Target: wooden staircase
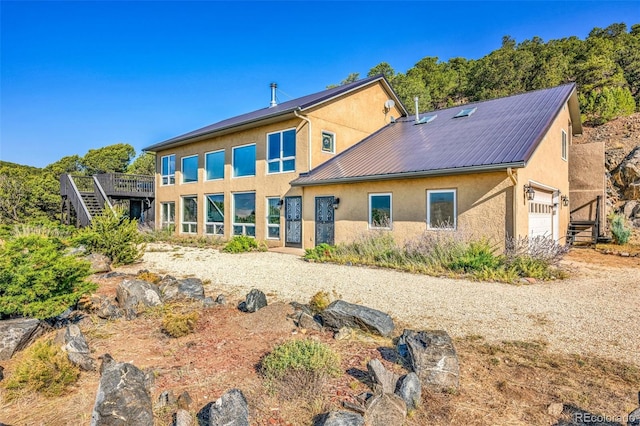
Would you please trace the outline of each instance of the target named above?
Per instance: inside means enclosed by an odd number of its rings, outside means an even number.
[[[595,202],[595,207],[593,215],[593,220],[570,220],[567,232],[567,242],[571,245],[595,245],[600,240],[605,238],[601,233],[600,225],[601,217],[601,196],[597,196]],[[584,208],[586,206],[581,206],[571,211],[572,216],[577,211]]]

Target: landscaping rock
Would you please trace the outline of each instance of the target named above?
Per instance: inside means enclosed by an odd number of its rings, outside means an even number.
[[[221,426],[249,426],[248,415],[249,415],[247,402],[242,392],[238,389],[232,389],[224,394],[216,401],[208,404],[197,414],[200,425]]]
[[[457,389],[459,385],[459,364],[457,354],[450,337],[444,330],[419,331],[405,330],[398,342],[398,351],[401,355],[405,354],[413,370],[419,377],[423,388],[436,391],[445,391],[451,389]]]
[[[186,410],[188,410],[193,401],[188,392],[184,391],[183,393],[178,396],[177,401],[178,408]]]
[[[324,311],[319,314],[325,327],[337,331],[344,327],[359,328],[365,331],[381,335],[386,337],[390,336],[393,331],[395,326],[391,317],[387,314],[377,310],[363,306],[349,303],[341,300],[338,300],[331,303]]]
[[[124,310],[127,319],[132,319],[136,317],[141,307],[151,307],[160,305],[162,303],[158,287],[145,281],[135,279],[130,281],[126,279],[116,287],[116,299],[120,308]]]
[[[632,200],[636,200],[640,199],[640,145],[633,150],[626,157],[611,174],[611,180],[621,191],[625,199]]]
[[[420,380],[416,373],[412,372],[404,376],[398,381],[398,385],[395,391],[395,394],[401,397],[405,401],[408,411],[414,410],[419,406],[422,396],[421,392],[422,388]]]
[[[89,347],[83,334],[78,326],[73,323],[66,328],[63,339],[64,339],[64,345],[62,349],[66,352],[68,358],[71,363],[86,371],[92,371],[96,369],[95,361],[91,357]]]
[[[257,289],[252,289],[246,297],[244,308],[245,312],[255,312],[264,307],[267,306],[267,302],[266,295],[261,291]]]
[[[640,204],[638,201],[632,200],[631,201],[627,201],[621,209],[622,214],[627,218],[632,219],[640,212]]]
[[[8,360],[17,352],[22,350],[32,343],[32,342],[46,331],[47,327],[45,323],[37,319],[31,318],[20,318],[0,321],[0,360]]]
[[[174,392],[171,390],[167,391],[165,390],[158,396],[158,400],[157,407],[161,408],[162,407],[174,405],[176,402],[176,398]]]
[[[105,353],[100,370],[101,376],[91,420],[91,426],[139,425],[144,426],[154,424],[150,392],[148,386],[148,378],[145,373],[130,363],[118,363]]]
[[[226,298],[223,294],[219,294],[216,298],[215,300],[216,304],[218,304],[222,305],[226,304]]]
[[[328,413],[315,424],[318,426],[364,426],[364,418],[359,414],[347,411],[333,411]]]
[[[100,296],[97,300],[98,304],[95,313],[100,318],[109,320],[114,319],[121,318],[124,314],[123,310],[118,307],[111,299],[105,296]]]
[[[205,308],[211,308],[217,305],[217,304],[212,297],[208,296],[203,299],[202,300],[202,306]]]
[[[96,273],[111,272],[111,259],[104,255],[97,253],[92,253],[85,257],[91,264],[91,272]]]
[[[322,331],[322,325],[311,315],[305,312],[300,312],[298,317],[296,321],[297,326],[304,329],[318,331]]]
[[[191,426],[194,424],[194,420],[190,413],[187,410],[183,409],[179,409],[175,414],[175,419],[173,425],[176,426]]]
[[[371,377],[372,381],[379,389],[374,388],[374,392],[390,393],[394,393],[396,389],[396,386],[400,376],[386,369],[378,359],[373,359],[367,363],[367,369]]]
[[[379,394],[373,396],[367,403],[367,408],[364,417],[365,423],[369,426],[379,426],[402,425],[406,418],[407,408],[404,400],[396,394]]]
[[[166,278],[160,282],[159,288],[164,302],[178,300],[190,299],[195,300],[202,300],[205,298],[202,280],[195,278],[188,278],[179,280],[173,279],[166,279]]]
[[[4,367],[0,366],[0,380],[1,382],[4,378]]]

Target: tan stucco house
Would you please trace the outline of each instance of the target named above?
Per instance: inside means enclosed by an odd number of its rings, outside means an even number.
[[[276,105],[274,94],[270,107],[235,117],[145,148],[157,154],[156,197],[156,227],[174,226],[180,234],[217,235],[226,238],[242,234],[253,236],[273,246],[312,247],[320,243],[342,243],[377,229],[390,229],[399,242],[431,229],[443,229],[488,238],[501,246],[509,235],[547,235],[563,243],[569,222],[569,148],[572,136],[582,132],[575,85],[572,84],[410,116],[383,76],[376,76]]]

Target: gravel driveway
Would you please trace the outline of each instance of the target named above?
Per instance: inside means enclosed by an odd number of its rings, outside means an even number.
[[[617,268],[575,263],[569,266],[573,271],[571,279],[523,286],[433,277],[381,269],[325,264],[309,263],[294,255],[269,252],[230,255],[209,249],[149,245],[142,263],[127,267],[134,270],[145,269],[162,274],[170,274],[177,277],[193,276],[209,281],[205,288],[209,296],[223,293],[233,300],[243,298],[251,288],[261,289],[272,300],[307,302],[317,291],[325,290],[348,302],[361,304],[387,312],[401,325],[417,329],[445,329],[454,337],[481,335],[489,341],[514,340],[536,340],[548,342],[551,349],[584,355],[593,354],[622,360],[640,365],[640,268]]]

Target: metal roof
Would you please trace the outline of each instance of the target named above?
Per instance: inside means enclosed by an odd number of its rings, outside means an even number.
[[[207,137],[211,137],[231,131],[239,127],[263,125],[266,120],[275,119],[282,119],[297,111],[303,112],[308,109],[316,107],[324,103],[378,81],[382,82],[393,97],[399,108],[407,115],[406,110],[384,76],[380,74],[319,92],[281,103],[275,106],[265,108],[230,118],[144,148],[143,151],[155,151],[179,146]]]
[[[390,124],[321,165],[291,182],[292,186],[302,186],[344,182],[465,173],[503,169],[510,167],[524,167],[561,109],[568,101],[573,125],[573,134],[582,133],[574,83],[492,100],[482,101],[421,114],[438,115],[432,121],[416,125],[414,117],[407,117]],[[461,109],[478,108],[469,116],[454,118]]]

